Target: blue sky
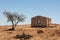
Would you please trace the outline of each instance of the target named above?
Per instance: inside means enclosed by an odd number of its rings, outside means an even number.
[[[7,20],[6,17],[3,14],[4,11],[6,10],[11,12],[18,12],[20,14],[20,13],[23,13],[26,16],[26,20],[22,23],[21,24],[28,24],[29,23],[30,24],[31,23],[31,19],[33,16],[37,16],[37,15],[45,16],[48,17],[52,19],[52,23],[57,23],[60,24],[60,0],[0,0],[0,25],[8,25],[12,23],[7,23],[6,19]],[[20,23],[19,24],[20,24]]]

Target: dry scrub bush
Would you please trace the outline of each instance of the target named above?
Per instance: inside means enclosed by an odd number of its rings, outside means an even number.
[[[50,32],[50,36],[56,36],[54,35],[60,36],[60,30],[54,30]]]
[[[60,30],[56,30],[56,35],[60,37]]]
[[[24,33],[21,35],[17,34],[14,38],[22,40],[25,39],[23,40],[30,39],[32,37],[34,36],[32,36]]]
[[[45,32],[41,30],[38,30],[37,33],[40,34]]]

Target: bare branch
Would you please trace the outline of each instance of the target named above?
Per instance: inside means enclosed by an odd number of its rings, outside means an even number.
[[[9,21],[13,24],[11,25],[16,25],[20,22],[23,22],[24,21],[26,17],[22,14],[19,15],[18,13],[13,13],[5,11],[2,13],[6,16],[8,23]]]

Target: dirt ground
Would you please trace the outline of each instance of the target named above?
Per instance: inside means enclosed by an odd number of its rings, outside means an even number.
[[[19,25],[21,26],[18,25],[15,29],[15,31],[8,31],[8,29],[12,27],[8,26],[0,26],[0,40],[60,40],[60,28],[31,28],[31,26],[29,25]],[[17,38],[19,39],[15,38],[14,38],[17,34],[22,35],[24,33],[28,35],[31,35],[32,37],[27,39],[21,38],[23,39]]]

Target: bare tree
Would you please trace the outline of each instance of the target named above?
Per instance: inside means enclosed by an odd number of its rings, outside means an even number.
[[[18,13],[13,13],[5,11],[3,13],[6,17],[7,18],[7,22],[11,22],[12,24],[12,29],[10,30],[15,30],[15,28],[19,22],[23,22],[25,20],[25,16],[22,14],[19,15]]]

